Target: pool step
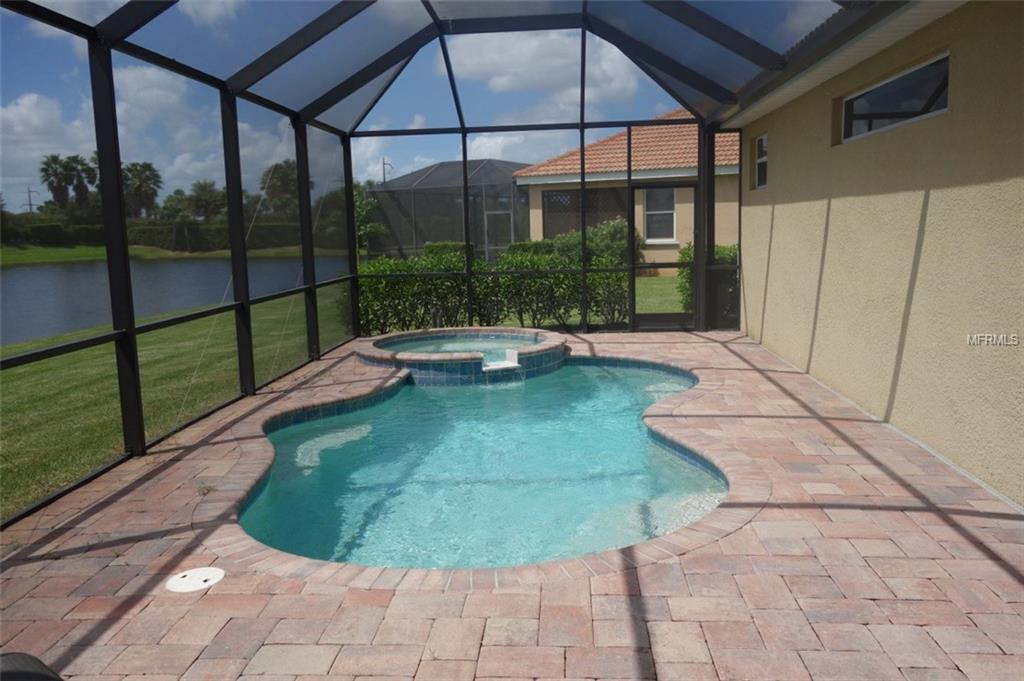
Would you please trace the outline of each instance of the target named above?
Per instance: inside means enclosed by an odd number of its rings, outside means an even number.
[[[518,362],[518,351],[509,349],[505,351],[505,361],[484,362],[482,368],[483,372],[489,372],[522,368]]]

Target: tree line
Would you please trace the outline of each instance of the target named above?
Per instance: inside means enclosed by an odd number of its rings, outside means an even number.
[[[172,225],[179,230],[194,226],[214,226],[226,224],[227,197],[225,188],[208,179],[195,180],[188,189],[178,188],[159,199],[165,180],[154,164],[147,160],[122,163],[122,179],[126,216],[134,224]],[[97,156],[95,152],[87,159],[81,154],[68,155],[48,154],[41,159],[38,170],[40,180],[52,196],[31,213],[11,214],[3,205],[3,222],[8,225],[19,225],[29,228],[34,224],[102,225],[102,217]],[[243,213],[247,225],[251,225],[257,217],[281,225],[298,223],[297,165],[293,158],[270,164],[261,174],[258,193],[243,192]],[[312,205],[315,229],[335,243],[344,243],[345,193],[341,187],[318,196]],[[369,185],[358,184],[354,187],[356,220],[361,244],[365,244],[370,235],[383,230],[377,217],[378,204],[368,193]],[[311,179],[310,190],[315,186]]]

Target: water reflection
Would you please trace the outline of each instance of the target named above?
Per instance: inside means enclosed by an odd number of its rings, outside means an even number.
[[[0,270],[0,344],[18,343],[98,326],[110,327],[111,321],[106,265],[104,261],[20,266]],[[136,316],[140,319],[214,305],[232,300],[230,260],[222,259],[196,260],[132,260],[132,283]],[[255,297],[298,286],[302,283],[301,262],[296,258],[251,258],[248,263],[251,295]],[[316,267],[320,280],[340,275],[347,268],[344,257],[318,257]]]

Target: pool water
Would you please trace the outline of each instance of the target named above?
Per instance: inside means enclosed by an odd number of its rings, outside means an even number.
[[[710,464],[658,444],[649,435],[640,415],[649,404],[694,384],[686,375],[638,368],[569,364],[549,374],[516,383],[442,387],[407,386],[382,403],[338,416],[282,428],[269,434],[277,454],[267,477],[243,510],[240,523],[257,540],[286,551],[316,558],[381,566],[432,568],[496,567],[542,561],[626,546],[676,529],[706,514],[724,498],[727,485]]]
[[[378,347],[395,352],[438,353],[483,352],[485,362],[505,361],[505,351],[537,343],[537,340],[529,336],[511,336],[490,338],[479,337],[431,336],[427,335],[383,343]]]

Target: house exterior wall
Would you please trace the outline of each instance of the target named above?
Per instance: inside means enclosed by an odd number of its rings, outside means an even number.
[[[971,2],[743,129],[742,200],[743,327],[748,335],[1019,502],[1024,500],[1024,347],[981,347],[968,345],[969,333],[1024,334],[1024,37],[1024,3]],[[834,145],[833,112],[836,101],[948,50],[949,60],[949,111]],[[749,170],[753,168],[752,140],[768,133],[768,185],[753,191]],[[904,464],[897,473],[912,477],[919,472]]]
[[[645,262],[663,262],[676,263],[679,248],[692,240],[694,221],[693,190],[688,188],[676,188],[675,196],[676,242],[663,244],[648,244],[642,251]],[[737,203],[739,192],[739,174],[724,174],[716,176],[716,240],[718,244],[734,244],[738,242],[739,226],[739,208]],[[530,216],[530,240],[543,240],[543,191],[554,190],[579,189],[579,183],[554,183],[529,186]],[[645,206],[645,191],[637,190],[635,210],[635,223],[638,234],[642,236],[645,232],[646,219]],[[627,184],[622,181],[587,181],[587,188],[624,188]],[[658,270],[659,274],[675,276],[675,270]]]

